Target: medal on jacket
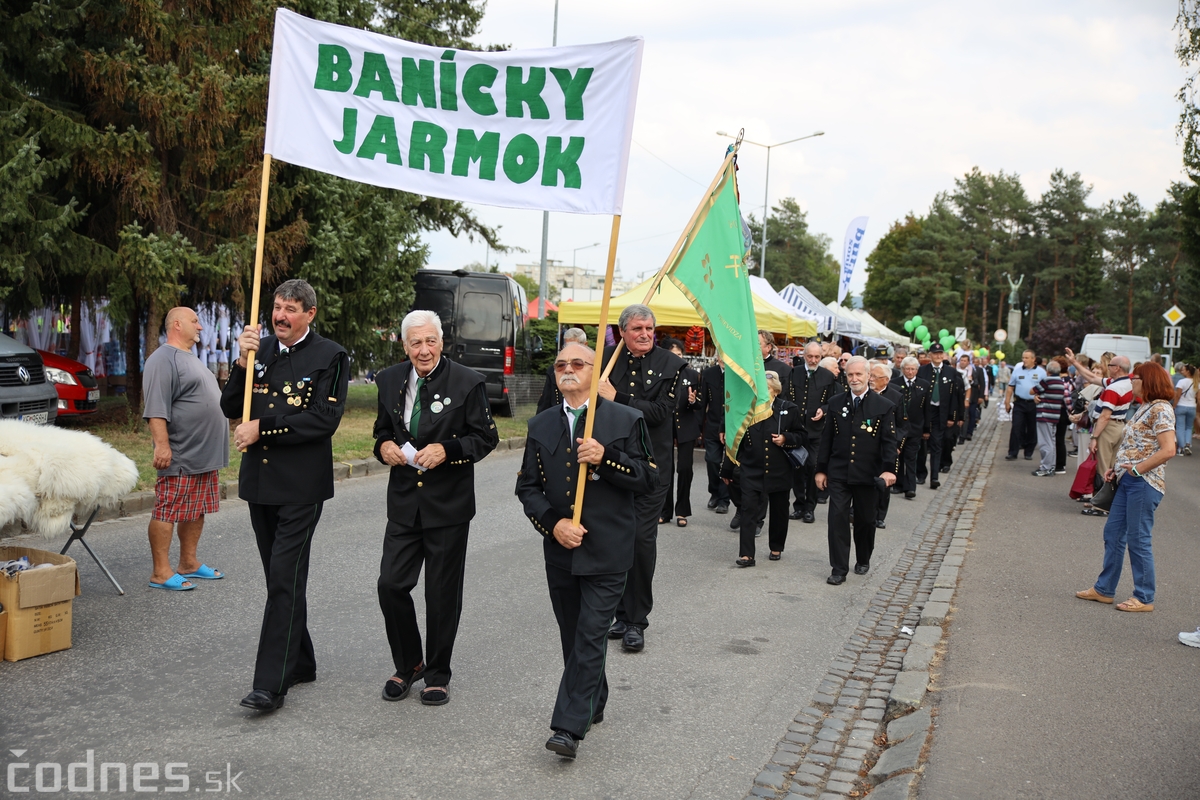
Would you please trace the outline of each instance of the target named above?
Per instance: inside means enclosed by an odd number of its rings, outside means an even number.
[[[438,401],[433,401],[430,406],[430,410],[435,414],[440,413],[444,407],[442,402]]]
[[[292,391],[292,387],[290,383],[287,382],[286,381],[281,391],[285,394],[290,394]]]
[[[873,427],[870,419],[868,417],[859,427],[869,433],[873,433]]]

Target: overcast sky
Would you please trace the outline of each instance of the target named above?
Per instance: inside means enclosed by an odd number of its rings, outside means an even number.
[[[1173,55],[1174,0],[1012,1],[992,4],[949,2],[743,0],[739,3],[666,0],[560,0],[558,44],[571,45],[642,35],[646,40],[618,255],[621,272],[629,279],[660,266],[719,165],[727,142],[714,132],[744,129],[746,138],[769,144],[823,130],[826,135],[772,150],[769,190],[772,204],[792,195],[808,213],[811,230],[831,236],[836,254],[851,218],[868,215],[866,254],[894,220],[926,210],[935,195],[972,167],[1019,173],[1031,198],[1042,194],[1055,167],[1079,173],[1094,187],[1093,204],[1134,192],[1148,208],[1161,200],[1169,183],[1183,177],[1175,131],[1179,108],[1174,97],[1185,75]],[[490,0],[478,41],[525,48],[547,46],[552,36],[553,0]],[[528,250],[492,257],[502,271],[540,258],[542,213],[473,206],[481,221],[501,228],[503,242]],[[575,249],[607,240],[611,218],[560,214],[550,216],[549,256],[570,263]],[[427,236],[431,268],[452,269],[485,258],[485,243],[438,232]],[[766,151],[746,145],[739,159],[743,212],[761,217]],[[603,271],[606,244],[577,252],[577,263]],[[851,291],[860,291],[867,277],[861,260]]]

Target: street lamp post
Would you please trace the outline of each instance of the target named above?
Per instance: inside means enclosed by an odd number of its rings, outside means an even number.
[[[817,131],[811,134],[771,145],[764,144],[745,139],[741,142],[763,147],[767,150],[766,172],[764,184],[764,209],[761,251],[760,260],[760,275],[765,279],[766,246],[767,232],[767,218],[769,211],[769,177],[770,155],[771,149],[799,141],[824,135],[824,131]],[[723,131],[717,131],[717,135],[736,139],[737,137]]]

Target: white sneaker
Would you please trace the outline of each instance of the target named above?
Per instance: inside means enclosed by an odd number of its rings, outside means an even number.
[[[1178,634],[1178,639],[1181,643],[1192,647],[1196,647],[1200,648],[1200,627],[1194,632],[1182,632]]]

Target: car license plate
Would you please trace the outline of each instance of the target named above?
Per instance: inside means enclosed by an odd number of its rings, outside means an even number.
[[[88,402],[94,401],[98,401],[100,393],[98,389],[93,389],[88,391],[87,398]]]
[[[18,420],[36,424],[48,424],[48,412],[37,412],[20,415]]]

